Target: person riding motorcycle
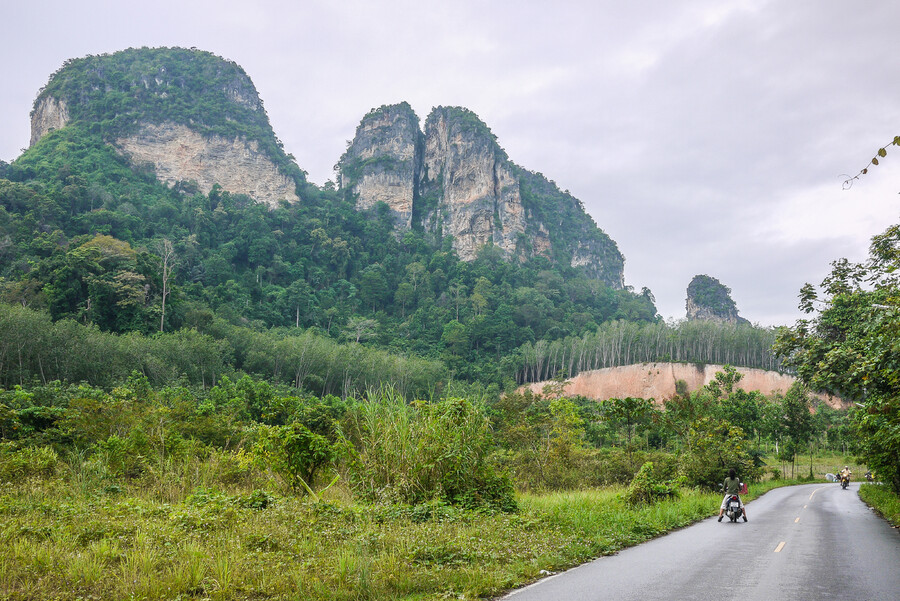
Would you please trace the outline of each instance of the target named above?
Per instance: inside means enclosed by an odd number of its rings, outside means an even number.
[[[741,487],[741,482],[736,476],[736,472],[734,468],[730,468],[728,477],[724,481],[723,487],[725,494],[722,501],[718,518],[719,523],[722,521],[724,512],[728,501],[733,495],[739,495]],[[744,505],[743,520],[747,521],[746,507]]]
[[[846,480],[849,485],[850,479],[851,473],[852,473],[848,466],[845,466],[843,470],[841,470],[840,475],[840,481],[842,484],[845,478]]]

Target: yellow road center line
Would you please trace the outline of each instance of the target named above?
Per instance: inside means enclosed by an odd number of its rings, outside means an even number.
[[[800,519],[798,516],[795,520],[795,523],[797,523],[801,520]]]
[[[808,506],[809,505],[804,505],[803,507],[805,510]]]
[[[813,497],[818,491],[823,489],[827,487],[822,487],[817,489],[812,492],[809,498],[809,500],[812,500]]]
[[[778,553],[782,550],[786,543],[784,542],[786,541],[782,541],[776,548],[773,552]]]

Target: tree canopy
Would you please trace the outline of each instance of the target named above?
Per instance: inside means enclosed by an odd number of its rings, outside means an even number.
[[[897,270],[900,266],[900,225],[894,225],[872,239],[868,260],[858,264],[842,259],[833,262],[831,271],[818,288],[808,284],[800,292],[800,309],[814,317],[800,320],[791,328],[783,329],[778,336],[775,349],[787,365],[797,370],[798,375],[814,389],[837,393],[856,400],[854,425],[859,452],[869,466],[875,469],[879,477],[900,494],[900,281]]]

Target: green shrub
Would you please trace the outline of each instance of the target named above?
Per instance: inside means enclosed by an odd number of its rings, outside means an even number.
[[[752,452],[751,442],[746,439],[742,430],[725,421],[712,418],[705,417],[693,422],[689,434],[688,449],[682,456],[682,474],[689,485],[715,490],[724,479],[729,469],[734,468],[739,478],[746,482],[758,481],[762,473],[762,468],[756,466]]]
[[[106,467],[108,473],[116,477],[137,478],[146,472],[147,465],[146,456],[142,453],[146,451],[146,439],[142,431],[132,431],[127,439],[114,434],[110,436],[96,445],[98,453]]]
[[[491,459],[494,442],[488,421],[482,408],[464,399],[449,399],[433,403],[419,401],[409,404],[399,395],[390,390],[383,391],[358,404],[354,422],[350,424],[349,439],[354,445],[348,469],[353,490],[364,499],[417,505],[436,499],[466,507],[489,507],[505,511],[515,511],[512,481],[497,470]]]
[[[337,457],[338,449],[323,436],[315,433],[298,421],[288,425],[265,428],[257,446],[257,452],[272,469],[282,477],[292,490],[312,493],[316,475],[323,467],[333,462]]]
[[[652,504],[661,499],[678,496],[678,486],[676,482],[664,482],[658,479],[654,473],[654,462],[645,462],[634,477],[623,497],[626,502],[633,506],[644,504]]]
[[[217,479],[224,484],[238,484],[250,482],[253,472],[253,455],[241,449],[237,452],[223,451],[215,451],[210,455],[210,459],[215,461]]]
[[[275,505],[275,498],[270,494],[264,491],[257,489],[246,495],[235,496],[233,501],[236,506],[246,509],[263,510]]]
[[[0,456],[0,481],[9,482],[30,477],[37,477],[45,479],[53,477],[56,473],[59,462],[58,454],[51,447],[28,447]]]

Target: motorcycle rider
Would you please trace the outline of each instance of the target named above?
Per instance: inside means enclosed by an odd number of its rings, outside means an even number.
[[[841,470],[840,474],[840,478],[842,479],[846,477],[849,483],[851,473],[852,473],[848,466],[845,466],[843,470]]]
[[[722,501],[718,518],[721,523],[727,503],[731,496],[740,494],[741,482],[736,476],[736,472],[734,468],[731,468],[727,477],[724,481],[723,487],[725,495]],[[746,507],[744,505],[743,520],[747,521]]]

